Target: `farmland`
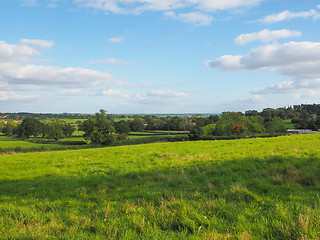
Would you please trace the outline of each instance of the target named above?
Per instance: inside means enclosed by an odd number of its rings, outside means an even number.
[[[320,239],[320,204],[319,200],[320,182],[320,134],[289,136],[273,138],[146,144],[142,145],[22,154],[0,156],[0,239],[48,239],[52,238],[67,239],[180,239]]]

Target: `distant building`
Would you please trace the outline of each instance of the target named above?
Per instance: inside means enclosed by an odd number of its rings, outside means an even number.
[[[287,132],[289,134],[308,134],[313,133],[317,133],[320,131],[313,131],[310,129],[288,129]]]

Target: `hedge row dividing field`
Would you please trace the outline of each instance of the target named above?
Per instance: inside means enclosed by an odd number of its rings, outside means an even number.
[[[255,139],[162,143],[79,150],[21,154],[0,156],[0,239],[320,239],[320,134]]]

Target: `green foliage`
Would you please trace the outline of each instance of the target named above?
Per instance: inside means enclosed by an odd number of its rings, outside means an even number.
[[[320,229],[319,189],[320,181],[320,151],[317,143],[320,139],[320,134],[304,135],[263,139],[247,139],[227,141],[207,141],[152,144],[60,152],[34,153],[0,156],[0,235],[2,239],[238,239],[320,239]]]
[[[202,128],[203,130],[203,135],[206,136],[211,136],[215,134],[215,132],[216,124],[211,124],[207,125]]]
[[[23,119],[20,125],[18,126],[17,131],[18,136],[24,138],[28,138],[32,136],[38,137],[37,136],[41,133],[42,127],[42,126],[41,122],[37,119],[30,117],[26,117],[28,118]]]
[[[114,127],[117,133],[122,134],[128,134],[131,130],[130,125],[128,121],[121,120],[118,122],[114,122]]]
[[[66,137],[63,131],[63,130],[59,124],[52,123],[50,124],[46,124],[44,127],[45,134],[46,138],[52,140],[56,140],[56,141]]]
[[[130,121],[129,125],[130,124],[131,131],[141,131],[145,129],[144,121],[139,117],[137,116],[135,116],[134,120]]]
[[[284,123],[281,118],[277,117],[273,117],[268,123],[267,121],[266,128],[268,133],[286,133],[287,131],[287,129]]]
[[[62,128],[63,134],[67,137],[71,137],[73,133],[74,133],[76,129],[72,124],[68,123],[64,124],[63,124],[61,128]]]
[[[7,136],[11,136],[15,134],[17,126],[18,126],[18,122],[14,121],[10,121],[6,123],[4,127],[3,125],[2,132],[3,133]]]
[[[100,110],[100,113],[96,113],[95,116],[90,118],[83,123],[84,137],[86,140],[90,140],[91,142],[95,144],[99,144],[108,145],[115,141],[115,130],[110,120],[108,120],[106,116],[106,112],[104,110]]]

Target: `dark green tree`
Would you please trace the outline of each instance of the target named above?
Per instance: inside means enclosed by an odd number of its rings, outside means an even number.
[[[145,129],[144,121],[139,117],[135,116],[134,120],[130,121],[130,125],[131,131],[141,131]]]
[[[286,127],[284,123],[280,117],[275,117],[266,123],[266,131],[269,133],[286,133],[287,131]]]
[[[75,128],[75,127],[69,123],[65,123],[67,124],[64,124],[61,126],[63,133],[66,137],[68,137],[72,136],[73,132],[74,134]]]
[[[131,130],[130,126],[128,121],[122,120],[118,122],[114,122],[114,126],[117,133],[122,134],[128,134]]]
[[[17,132],[18,136],[24,138],[28,138],[32,136],[37,136],[41,133],[42,127],[42,123],[37,119],[30,117],[28,117],[24,119],[23,120],[19,126],[18,125]]]
[[[9,121],[11,122],[7,122],[6,125],[5,124],[2,130],[2,134],[3,133],[7,136],[11,136],[15,134],[17,130],[18,123],[14,121]]]
[[[57,124],[48,124],[44,126],[45,131],[45,135],[47,139],[54,140],[58,141],[59,140],[66,137],[65,136],[65,135],[62,128]]]
[[[83,123],[84,137],[86,140],[90,140],[91,142],[95,144],[99,144],[108,145],[115,141],[115,129],[111,121],[107,119],[107,116],[105,111],[101,109],[99,113],[97,113],[92,117],[87,120]]]

